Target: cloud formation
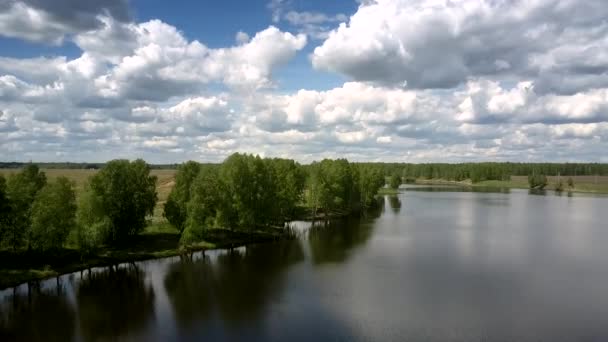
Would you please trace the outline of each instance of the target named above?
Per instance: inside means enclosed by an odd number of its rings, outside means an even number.
[[[501,1],[489,0],[476,1],[398,0],[379,0],[362,4],[350,20],[331,32],[326,40],[313,51],[312,62],[316,68],[342,74],[354,80],[412,88],[453,88],[465,83],[469,78],[494,77],[515,80],[519,78],[536,80],[536,90],[541,93],[556,92],[571,94],[589,87],[606,87],[608,80],[608,39],[608,7],[603,0],[578,1],[572,0]]]
[[[0,35],[32,41],[54,44],[59,44],[64,40],[64,36],[97,29],[104,25],[99,16],[110,17],[117,21],[124,22],[130,21],[130,13],[127,0],[101,0],[97,1],[59,0],[48,1],[40,0],[25,0],[21,1],[11,0],[1,0],[0,5]]]
[[[158,19],[134,23],[125,1],[78,2],[62,1],[54,7],[43,1],[0,1],[0,35],[46,44],[73,44],[81,51],[75,56],[0,57],[0,148],[3,160],[36,160],[103,161],[118,157],[142,157],[156,164],[188,160],[217,161],[236,151],[299,159],[306,162],[327,157],[345,157],[355,160],[409,161],[534,160],[587,160],[607,162],[608,125],[608,8],[599,0],[581,2],[570,0],[500,1],[387,0],[363,1],[351,16],[326,14],[320,11],[294,11],[283,1],[273,0],[269,5],[275,20],[257,32],[230,32],[234,40],[218,47],[186,36],[179,28]],[[297,77],[314,77],[315,69],[344,76],[349,80],[337,86],[284,91],[273,75],[300,54],[310,54],[310,65]],[[295,34],[281,27],[288,23]]]

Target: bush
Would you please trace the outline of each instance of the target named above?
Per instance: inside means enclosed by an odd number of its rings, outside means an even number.
[[[390,177],[389,182],[389,187],[393,189],[398,189],[402,182],[401,181],[401,177],[398,175],[394,174]]]
[[[528,176],[528,180],[530,188],[533,189],[543,189],[547,184],[547,178],[545,175],[541,174],[532,174]]]
[[[567,182],[568,186],[568,187],[573,188],[574,186],[574,182],[572,178],[570,177],[569,177]]]

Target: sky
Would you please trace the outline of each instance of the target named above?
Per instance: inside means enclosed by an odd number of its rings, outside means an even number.
[[[285,157],[307,162],[328,158],[345,158],[356,161],[419,162],[519,161],[608,162],[608,3],[604,0],[269,0],[178,1],[148,0],[0,0],[0,161],[77,162],[102,162],[117,158],[142,158],[151,163],[178,163],[188,160],[217,163],[236,151],[269,157]]]

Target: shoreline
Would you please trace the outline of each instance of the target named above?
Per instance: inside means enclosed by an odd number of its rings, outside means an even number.
[[[123,248],[105,248],[96,255],[82,259],[77,249],[63,249],[59,255],[52,256],[36,255],[29,255],[22,251],[14,253],[3,250],[2,254],[8,254],[10,258],[26,258],[24,267],[4,268],[0,269],[0,292],[15,287],[28,283],[47,280],[67,274],[98,267],[108,267],[118,264],[160,259],[211,250],[222,250],[292,238],[287,231],[280,232],[276,231],[256,231],[252,232],[234,231],[223,229],[215,229],[212,233],[218,235],[209,237],[216,242],[204,241],[187,245],[177,245],[172,248],[164,244],[168,241],[178,243],[180,235],[179,233],[142,233],[137,238],[139,245]],[[52,264],[43,264],[42,260],[50,260]]]
[[[416,183],[407,183],[413,185],[444,185],[459,186],[473,188],[498,188],[517,189],[530,190],[529,185],[525,182],[511,180],[507,181],[489,180],[473,183],[469,180],[461,181],[457,181],[441,179],[416,179]],[[570,192],[575,193],[600,194],[608,194],[608,188],[605,188],[598,184],[582,183],[583,187],[578,187],[576,185],[572,188],[565,187],[562,191],[555,190],[555,182],[549,182],[546,187],[541,190],[566,193]]]

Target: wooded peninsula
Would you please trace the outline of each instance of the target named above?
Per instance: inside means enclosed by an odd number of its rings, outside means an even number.
[[[189,161],[179,165],[150,165],[142,160],[115,160],[102,164],[42,164],[44,171],[37,164],[3,163],[4,169],[0,176],[0,288],[90,267],[174,255],[213,248],[234,247],[245,244],[294,237],[288,222],[301,219],[326,221],[334,217],[363,213],[376,205],[378,194],[394,194],[402,183],[442,183],[472,186],[525,187],[540,189],[547,188],[557,191],[608,191],[604,176],[608,176],[608,164],[556,163],[474,163],[452,164],[352,163],[345,159],[325,160],[304,165],[290,159],[264,158],[252,155],[235,153],[219,164],[205,164]],[[81,182],[56,172],[54,177],[46,176],[56,169],[83,171],[91,171]],[[160,189],[156,170],[176,168]]]

